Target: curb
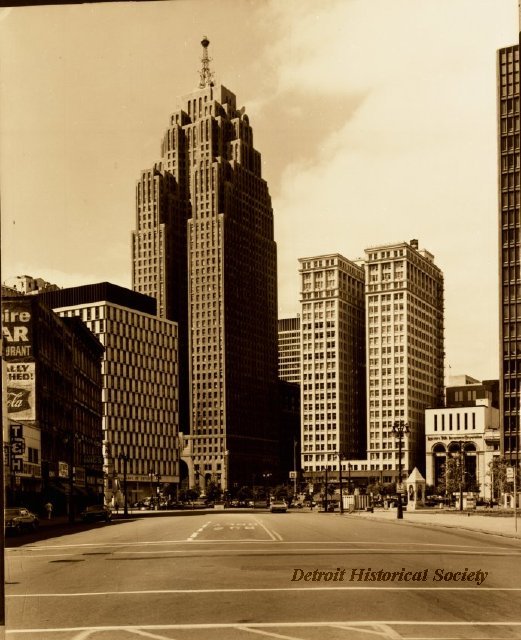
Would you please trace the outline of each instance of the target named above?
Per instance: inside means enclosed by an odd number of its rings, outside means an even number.
[[[384,522],[401,525],[406,524],[414,526],[427,527],[431,527],[435,528],[440,527],[451,529],[457,529],[471,532],[504,537],[514,540],[521,541],[521,533],[513,533],[497,532],[484,529],[467,527],[457,524],[438,523],[430,522],[413,522],[409,520],[388,519],[375,516],[370,517],[363,515],[344,514],[345,516],[353,518],[359,518],[361,517],[366,520],[372,520],[380,522]]]

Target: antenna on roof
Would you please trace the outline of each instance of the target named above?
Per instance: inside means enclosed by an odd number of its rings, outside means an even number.
[[[203,36],[201,43],[203,50],[203,55],[201,59],[202,67],[200,73],[200,79],[199,88],[203,89],[208,86],[214,86],[213,77],[213,73],[210,69],[210,63],[211,59],[208,55],[208,47],[210,43],[207,37]]]

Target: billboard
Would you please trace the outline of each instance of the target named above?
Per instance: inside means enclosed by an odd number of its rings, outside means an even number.
[[[33,359],[32,332],[32,320],[31,303],[27,300],[9,300],[2,303],[2,324],[3,356],[6,361],[27,360]]]
[[[18,420],[36,420],[35,362],[5,362],[6,372],[7,406],[8,417]]]

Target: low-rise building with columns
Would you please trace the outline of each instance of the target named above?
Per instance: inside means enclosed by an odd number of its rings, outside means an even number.
[[[474,487],[481,497],[488,500],[492,498],[491,478],[489,465],[494,456],[500,456],[499,410],[493,404],[493,393],[488,389],[486,383],[477,383],[465,386],[479,392],[472,395],[473,399],[463,403],[456,397],[457,402],[451,402],[451,393],[448,387],[446,407],[426,410],[425,430],[426,446],[426,484],[437,486],[443,483],[447,458],[464,453],[465,487]]]

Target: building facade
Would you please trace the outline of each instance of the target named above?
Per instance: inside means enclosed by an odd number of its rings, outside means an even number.
[[[183,455],[191,486],[215,482],[225,489],[251,480],[251,474],[267,472],[277,466],[278,445],[277,342],[277,280],[276,247],[273,234],[273,214],[267,185],[261,174],[261,156],[254,146],[252,129],[244,109],[237,106],[235,95],[223,86],[214,84],[209,67],[208,40],[204,39],[200,86],[197,90],[181,98],[179,108],[172,114],[163,138],[160,163],[142,178],[137,200],[138,212],[137,230],[134,235],[134,288],[157,296],[166,314],[173,295],[177,295],[178,315],[181,331],[186,318],[188,345],[186,368],[181,358],[181,394],[186,388],[189,400],[187,421],[182,424],[185,446]]]
[[[48,290],[57,290],[59,287],[46,281],[41,278],[36,278],[26,275],[8,278],[4,283],[5,287],[14,291],[22,295],[34,294]]]
[[[493,482],[490,465],[494,457],[500,455],[499,410],[491,405],[491,396],[482,385],[473,385],[481,398],[473,400],[459,401],[456,406],[426,410],[425,427],[426,449],[426,482],[443,492],[446,485],[446,474],[450,472],[446,461],[452,457],[459,462],[452,470],[459,475],[455,484],[461,483],[461,490],[478,493],[484,499],[491,500],[497,497],[493,493]],[[463,391],[459,389],[454,392],[459,394]]]
[[[326,468],[332,471],[338,470],[340,457],[355,458],[361,456],[366,447],[365,376],[364,268],[337,254],[319,256],[299,259],[301,279],[301,347],[302,367],[301,390],[301,426],[302,466],[305,477],[311,480]]]
[[[521,278],[520,199],[520,96],[519,44],[498,50],[497,56],[498,117],[499,255],[500,327],[500,413],[502,437],[502,452],[510,464],[514,464],[519,468],[521,444],[520,437],[521,387],[521,334],[519,330],[521,315]]]
[[[425,469],[425,409],[443,406],[444,346],[444,287],[442,271],[434,264],[433,254],[419,249],[417,240],[369,248],[366,252],[366,293],[368,421],[368,462],[372,470],[397,470],[399,444],[393,432],[393,424],[406,423],[410,432],[404,436],[402,454],[402,471],[407,477],[416,465],[423,473]]]
[[[7,395],[6,418],[4,425],[4,441],[6,445],[6,493],[9,504],[23,504],[39,511],[48,500],[53,503],[56,513],[73,512],[85,503],[95,503],[103,499],[101,390],[101,363],[103,347],[82,322],[61,319],[36,296],[17,296],[2,300],[3,355]]]
[[[300,331],[300,316],[293,318],[278,319],[278,371],[279,379],[300,385],[301,381],[301,365],[300,344],[301,340]]]
[[[171,489],[179,483],[177,323],[156,317],[155,299],[109,283],[101,283],[46,293],[39,296],[64,319],[80,318],[106,348],[102,364],[104,469],[105,475],[105,498],[107,502],[123,504],[123,480],[126,475],[128,501],[133,502],[155,493],[158,488]]]

